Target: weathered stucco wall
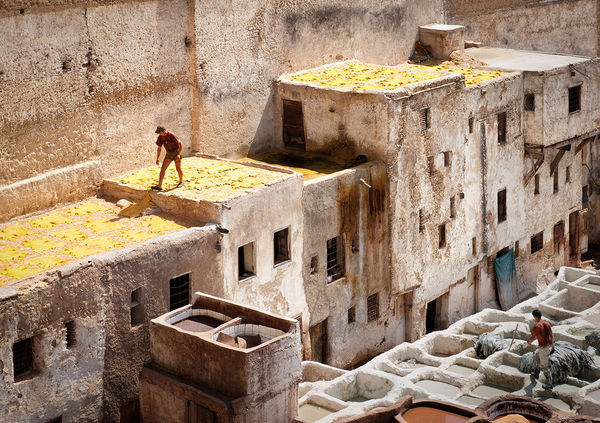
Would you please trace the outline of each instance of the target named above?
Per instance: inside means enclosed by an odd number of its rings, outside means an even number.
[[[187,35],[187,5],[185,1],[103,2],[67,2],[49,0],[44,2],[12,1],[0,11],[0,38],[4,40],[0,70],[0,88],[3,100],[0,105],[2,138],[0,142],[0,186],[41,176],[41,184],[55,170],[94,160],[100,161],[101,176],[108,176],[155,161],[154,130],[159,122],[179,135],[188,153],[191,147],[190,131],[188,50],[184,41]],[[44,185],[39,191],[15,190],[14,205],[27,211],[41,209],[57,202],[73,199],[73,191],[81,197],[98,188],[98,178],[92,173],[78,178],[75,183],[68,178]]]
[[[534,0],[498,0],[482,2],[477,0],[446,0],[444,8],[445,19],[448,23],[466,25],[465,39],[481,42],[486,46],[503,47],[590,56],[599,55],[598,1],[594,0],[558,0],[554,1]]]

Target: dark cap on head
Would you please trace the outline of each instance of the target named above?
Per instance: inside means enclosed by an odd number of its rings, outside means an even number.
[[[532,311],[532,315],[535,317],[541,318],[542,316],[542,314],[540,310],[536,309]]]
[[[165,127],[161,126],[159,126],[155,129],[157,130],[154,132],[158,134],[163,132],[166,131]]]

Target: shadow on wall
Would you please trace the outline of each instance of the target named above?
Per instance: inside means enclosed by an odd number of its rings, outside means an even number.
[[[245,156],[249,156],[258,153],[270,150],[275,148],[274,141],[274,108],[273,106],[276,81],[272,81],[269,88],[269,94],[266,98],[266,100],[258,126],[255,132],[247,152],[245,144],[239,147],[244,151],[238,151],[238,154]]]

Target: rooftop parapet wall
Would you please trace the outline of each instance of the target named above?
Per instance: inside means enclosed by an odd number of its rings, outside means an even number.
[[[248,395],[264,396],[268,393],[276,393],[300,377],[300,338],[297,321],[277,316],[223,300],[222,305],[215,307],[213,298],[196,293],[194,304],[155,319],[151,323],[151,348],[152,366],[217,391],[232,399]],[[222,329],[218,328],[205,334],[193,333],[167,323],[167,320],[178,314],[197,307],[213,309],[230,317],[241,317],[241,324],[255,324],[280,330],[285,333],[252,348],[238,348],[215,340]]]

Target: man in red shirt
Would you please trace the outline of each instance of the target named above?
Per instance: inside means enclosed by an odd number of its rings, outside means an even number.
[[[549,368],[548,358],[551,352],[552,352],[554,340],[550,323],[541,319],[542,313],[537,309],[532,312],[533,317],[536,322],[532,330],[532,334],[530,338],[527,342],[531,345],[536,338],[539,345],[536,351],[540,364],[540,366],[546,378],[546,383],[542,386],[547,389],[552,389],[553,385],[551,372]]]
[[[181,159],[182,145],[176,135],[168,131],[162,126],[158,126],[155,133],[159,134],[156,143],[158,147],[157,150],[156,164],[158,165],[162,147],[165,146],[166,153],[160,172],[158,184],[150,188],[161,191],[162,189],[162,185],[165,173],[168,167],[173,160],[175,161],[175,165],[179,176],[179,182],[176,188],[183,186],[183,173],[181,167]]]

